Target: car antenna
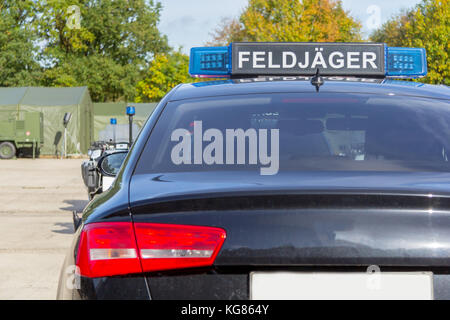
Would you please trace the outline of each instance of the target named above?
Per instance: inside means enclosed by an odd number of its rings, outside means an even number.
[[[324,84],[324,80],[322,76],[320,76],[319,72],[319,68],[317,68],[316,71],[315,75],[311,78],[311,84],[315,86],[317,92],[319,92],[319,90],[320,86]]]

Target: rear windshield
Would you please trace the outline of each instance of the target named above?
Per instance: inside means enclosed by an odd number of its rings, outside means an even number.
[[[304,93],[290,94],[276,94],[243,95],[183,100],[168,103],[151,134],[136,169],[136,173],[150,173],[239,170],[249,170],[269,175],[284,171],[334,171],[338,170],[365,171],[448,171],[450,151],[450,101],[390,95]]]

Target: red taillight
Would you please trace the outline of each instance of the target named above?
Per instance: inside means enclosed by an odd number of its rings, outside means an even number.
[[[212,265],[226,237],[226,233],[223,229],[212,227],[162,224],[136,223],[135,228],[136,236],[143,269],[145,272],[152,271],[198,267],[203,267]]]
[[[76,263],[79,268],[81,275],[89,277],[97,277],[136,273],[142,272],[137,249],[132,223],[124,222],[113,222],[109,223],[94,223],[85,225],[81,234]]]
[[[128,274],[163,270],[211,266],[215,259],[227,235],[223,229],[211,227],[162,224],[142,223],[136,223],[133,231],[133,224],[126,222],[111,222],[109,223],[93,223],[85,226],[81,235],[76,262],[82,276],[90,277],[98,277]]]

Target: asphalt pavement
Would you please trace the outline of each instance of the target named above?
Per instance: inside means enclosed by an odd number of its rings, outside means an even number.
[[[81,159],[69,159],[63,160],[49,159],[0,160],[0,299],[55,299],[59,275],[65,256],[72,240],[73,231],[72,210],[82,211],[87,202],[87,193],[81,177]]]

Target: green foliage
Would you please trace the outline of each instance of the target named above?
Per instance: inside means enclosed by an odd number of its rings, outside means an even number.
[[[40,67],[32,53],[37,51],[35,43],[36,38],[32,29],[31,24],[35,15],[33,1],[29,0],[18,1],[14,0],[2,0],[0,3],[0,86],[17,86],[34,85],[38,83],[40,74]]]
[[[135,102],[159,101],[169,91],[178,84],[188,82],[192,82],[193,78],[190,77],[188,73],[189,63],[189,57],[179,52],[173,52],[169,54],[163,54],[157,55],[151,64],[146,76],[142,81],[138,82],[136,89],[137,95]]]
[[[192,81],[188,74],[188,57],[179,52],[171,52],[166,37],[161,35],[157,27],[161,10],[161,4],[153,0],[0,0],[0,86],[88,86],[94,101],[158,101],[172,88],[179,83]],[[341,1],[329,0],[249,0],[248,4],[238,18],[222,20],[209,45],[226,45],[234,41],[361,41],[360,23],[343,10]],[[421,4],[388,21],[370,37],[372,41],[385,42],[392,46],[424,47],[427,51],[429,75],[420,81],[432,83],[444,83],[448,85],[450,68],[449,55],[450,13],[449,0],[423,0]],[[74,13],[68,10],[73,4],[80,8],[81,21],[78,28]]]
[[[378,30],[371,35],[371,41],[384,42],[391,46],[416,47],[422,47],[427,50],[428,76],[419,80],[422,82],[437,84],[442,83],[450,86],[450,63],[449,58],[450,44],[449,40],[450,30],[450,4],[449,0],[424,0],[413,9],[404,12],[388,21]]]
[[[289,0],[250,0],[248,5],[239,18],[239,23],[235,20],[222,21],[222,25],[213,33],[213,41],[209,44],[220,45],[225,45],[232,41],[327,41],[332,42],[357,41],[361,40],[361,24],[350,16],[348,12],[344,11],[341,1],[325,0],[320,1],[314,0],[293,1]]]
[[[33,85],[52,86],[88,86],[93,100],[97,102],[123,100],[133,101],[136,93],[135,86],[142,79],[154,56],[169,51],[167,38],[159,33],[157,26],[162,5],[151,0],[117,0],[113,1],[93,0],[0,0],[0,86],[29,86]],[[76,19],[76,10],[68,10],[74,5],[78,6],[81,19]]]
[[[100,101],[133,100],[135,96],[135,84],[142,79],[143,70],[147,69],[152,58],[156,54],[163,53],[169,50],[166,37],[162,36],[157,29],[161,7],[159,3],[155,4],[151,1],[139,0],[122,0],[112,1],[90,0],[48,0],[39,2],[39,12],[43,14],[37,26],[40,38],[46,41],[47,45],[40,59],[48,64],[43,76],[44,84],[50,86],[75,86],[88,85],[93,101]],[[74,13],[67,10],[72,4],[80,7],[81,18],[80,28],[71,28],[71,20]]]

